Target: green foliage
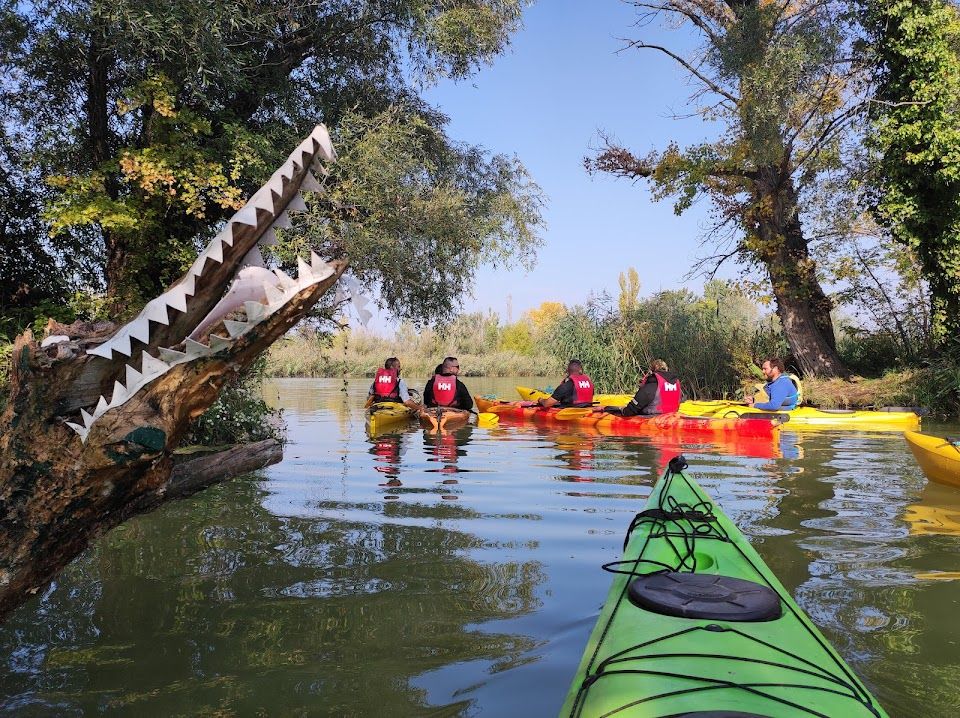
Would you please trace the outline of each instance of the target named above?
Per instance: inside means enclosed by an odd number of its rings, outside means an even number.
[[[214,403],[192,423],[184,444],[215,446],[254,442],[272,438],[282,442],[286,441],[286,428],[282,418],[282,410],[270,408],[262,398],[261,384],[266,362],[265,357],[260,357],[243,376],[225,386]]]
[[[618,301],[619,310],[621,314],[627,314],[636,309],[640,286],[639,275],[634,267],[629,267],[627,272],[621,272],[618,278],[620,290]]]
[[[529,322],[522,321],[506,326],[501,330],[500,335],[499,348],[506,351],[512,351],[520,354],[529,356],[534,354],[536,346],[531,325]]]
[[[38,217],[43,202],[47,224],[24,228],[23,254],[72,268],[51,292],[69,295],[69,283],[107,291],[116,306],[133,313],[181,272],[225,216],[277,166],[283,154],[322,120],[338,134],[338,148],[347,150],[347,164],[329,183],[345,185],[317,219],[334,219],[338,236],[315,245],[355,253],[357,273],[384,289],[384,301],[404,316],[437,318],[452,302],[482,254],[503,260],[533,248],[540,207],[519,163],[452,143],[442,132],[447,119],[420,98],[424,85],[440,77],[464,78],[503,51],[519,24],[524,0],[384,0],[281,4],[255,0],[140,0],[3,3],[2,70],[6,82],[0,103],[8,127],[18,128],[9,138],[11,171],[18,185],[32,187],[30,206],[16,209],[15,218]],[[381,242],[393,229],[407,233],[393,248],[413,267],[425,256],[432,270],[448,261],[464,267],[441,275],[451,286],[441,292],[404,290],[402,282],[435,283],[429,272],[405,278],[395,262],[378,274],[376,262],[392,249]],[[403,165],[375,166],[377,148],[390,152],[401,144]],[[422,228],[405,220],[404,212],[425,223]],[[382,250],[366,259],[368,245]],[[383,139],[393,131],[394,145]]]
[[[734,395],[740,390],[741,382],[758,359],[771,353],[771,346],[782,345],[783,339],[769,322],[758,319],[756,307],[732,286],[721,282],[710,282],[701,298],[685,290],[663,292],[639,301],[635,309],[625,314],[611,311],[608,300],[602,296],[569,312],[555,324],[549,338],[557,359],[580,358],[594,381],[605,391],[634,391],[638,379],[653,358],[664,359],[671,368],[679,373],[687,396],[703,398]]]
[[[335,134],[339,160],[331,167],[328,196],[312,205],[312,221],[298,231],[288,232],[279,253],[284,262],[292,265],[308,246],[325,256],[350,255],[351,272],[377,293],[397,317],[421,325],[449,316],[458,307],[475,270],[483,263],[498,265],[516,260],[529,267],[539,240],[541,193],[516,160],[457,145],[425,116],[406,106],[396,105],[370,119],[354,113],[345,115]]]
[[[874,183],[873,201],[878,218],[890,229],[893,238],[916,251],[931,289],[934,340],[941,343],[960,334],[960,126],[956,120],[960,111],[960,14],[954,4],[945,0],[867,0],[865,21],[872,37],[876,63],[875,77],[876,87],[872,108],[873,132],[868,140],[879,156]]]

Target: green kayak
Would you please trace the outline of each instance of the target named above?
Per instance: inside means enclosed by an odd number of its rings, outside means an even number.
[[[645,510],[636,516],[626,535],[624,558],[603,568],[617,574],[562,710],[562,716],[673,717],[802,717],[846,718],[887,715],[874,698],[798,606],[732,523],[685,472],[684,457],[676,457],[654,488]]]

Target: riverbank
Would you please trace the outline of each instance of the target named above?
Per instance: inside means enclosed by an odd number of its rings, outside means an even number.
[[[376,338],[363,337],[355,341],[331,345],[310,339],[285,339],[274,344],[268,353],[264,375],[268,377],[372,377],[387,357],[398,356],[401,360],[404,377],[426,379],[433,374],[436,366],[446,355],[458,356],[462,377],[478,376],[501,377],[559,375],[563,373],[560,360],[541,354],[528,355],[510,351],[493,351],[482,354],[455,346],[437,346],[438,342],[425,343],[394,341]]]

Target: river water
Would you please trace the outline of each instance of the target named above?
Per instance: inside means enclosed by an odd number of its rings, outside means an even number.
[[[599,565],[618,558],[623,534],[668,458],[683,450],[694,476],[719,503],[892,716],[948,716],[960,713],[960,491],[927,483],[899,434],[782,431],[779,443],[726,446],[662,443],[647,437],[620,438],[519,426],[463,429],[442,439],[413,427],[369,438],[360,407],[367,382],[323,379],[271,381],[264,389],[270,401],[283,408],[291,437],[283,463],[130,521],[101,540],[68,568],[51,588],[1,626],[0,710],[15,715],[109,715],[556,716],[611,581]],[[512,397],[514,384],[543,385],[540,380],[466,379],[471,391]],[[959,427],[924,425],[928,433],[960,433]]]

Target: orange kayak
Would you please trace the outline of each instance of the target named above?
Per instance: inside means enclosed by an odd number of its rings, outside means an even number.
[[[607,435],[647,435],[678,434],[716,438],[731,437],[751,437],[772,438],[778,436],[781,415],[766,415],[761,418],[728,418],[694,417],[673,413],[654,416],[641,416],[625,417],[589,409],[565,409],[524,406],[520,403],[491,400],[480,397],[474,397],[480,411],[496,413],[502,420],[508,420],[570,426],[590,426]]]

